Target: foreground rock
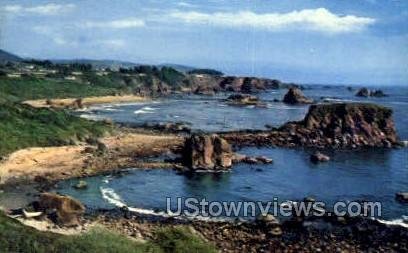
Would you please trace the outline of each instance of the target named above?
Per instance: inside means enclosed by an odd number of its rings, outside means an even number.
[[[211,135],[197,134],[193,134],[190,138],[186,139],[184,147],[182,156],[183,164],[192,170],[224,170],[229,169],[232,165],[233,152],[231,147],[227,141],[215,134]]]
[[[85,213],[85,208],[79,201],[67,196],[62,196],[57,194],[49,193],[44,193],[40,195],[37,209],[45,213],[55,222],[60,225],[65,226],[74,226],[79,225],[79,218]]]
[[[308,113],[302,121],[287,123],[278,129],[263,131],[233,132],[224,134],[221,136],[234,145],[252,145],[261,146],[268,145],[290,147],[295,147],[299,146],[319,148],[346,148],[369,147],[384,147],[388,148],[399,145],[392,115],[392,110],[379,105],[363,103],[340,103],[336,104],[319,104],[310,106]]]
[[[356,96],[361,97],[383,97],[388,95],[384,94],[382,90],[370,90],[366,88],[361,88],[356,94]]]
[[[290,88],[283,98],[283,102],[289,104],[308,104],[313,103],[313,100],[310,99],[304,96],[300,89],[293,87],[294,88]]]
[[[400,193],[396,193],[396,200],[402,203],[408,203],[408,192],[398,192]]]
[[[319,152],[314,152],[316,153],[313,153],[310,157],[311,162],[316,163],[322,162],[326,162],[330,160],[330,157]]]

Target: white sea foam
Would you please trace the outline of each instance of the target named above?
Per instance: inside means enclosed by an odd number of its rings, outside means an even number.
[[[102,194],[103,199],[104,199],[111,204],[112,204],[120,208],[125,207],[127,207],[129,211],[135,212],[136,213],[150,215],[166,217],[170,217],[171,216],[164,212],[155,212],[154,210],[138,208],[134,207],[129,207],[123,200],[112,188],[108,188],[100,187],[100,190]]]
[[[147,106],[146,106],[142,108],[133,112],[136,114],[141,114],[154,113],[154,111],[158,108],[154,108]]]
[[[231,218],[226,218],[199,216],[190,217],[188,216],[179,216],[161,211],[159,212],[155,212],[154,210],[148,209],[139,208],[127,206],[127,205],[124,201],[112,188],[108,188],[100,187],[100,190],[102,194],[103,199],[104,199],[109,203],[119,208],[126,207],[129,211],[140,214],[158,216],[167,218],[172,217],[176,219],[183,219],[183,218],[191,220],[212,221],[218,222],[229,221],[227,220],[231,221],[235,220]]]
[[[90,114],[81,114],[80,117],[85,119],[94,120],[101,120],[105,118],[98,115]]]
[[[100,190],[102,194],[103,199],[104,199],[111,204],[112,204],[118,207],[123,207],[127,206],[123,201],[119,195],[112,189],[110,188],[106,188],[100,187]]]
[[[402,216],[404,217],[400,219],[388,220],[377,219],[379,222],[387,225],[402,226],[400,227],[408,228],[408,222],[407,224],[408,217],[406,216]]]

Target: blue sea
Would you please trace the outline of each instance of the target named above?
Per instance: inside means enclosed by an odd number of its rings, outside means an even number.
[[[309,196],[331,205],[337,201],[380,201],[382,205],[382,215],[380,219],[391,221],[400,221],[403,216],[408,216],[408,205],[395,201],[395,193],[408,190],[408,149],[377,149],[357,151],[327,151],[331,158],[329,163],[314,164],[309,161],[309,156],[314,151],[306,149],[268,148],[259,148],[247,147],[237,152],[254,156],[264,155],[273,159],[275,163],[267,165],[253,165],[241,164],[234,166],[231,172],[218,174],[203,173],[187,176],[168,169],[132,169],[119,176],[98,176],[87,178],[88,189],[76,190],[71,187],[77,183],[77,179],[60,182],[56,191],[74,196],[92,208],[112,208],[118,205],[126,205],[142,212],[155,212],[164,211],[166,207],[166,198],[187,197],[204,198],[211,201],[270,201],[276,197],[280,201],[297,201]],[[265,125],[279,126],[288,121],[301,120],[307,112],[308,105],[290,106],[273,100],[282,98],[286,89],[268,91],[258,94],[261,99],[267,102],[267,108],[227,106],[223,100],[230,94],[219,94],[213,97],[190,95],[181,96],[144,103],[105,105],[96,106],[77,113],[86,118],[98,119],[109,118],[116,122],[138,124],[164,122],[185,122],[195,131],[215,132],[242,129],[265,129]],[[397,132],[401,140],[408,140],[408,87],[386,87],[380,88],[389,96],[380,98],[361,98],[354,96],[356,89],[350,91],[344,86],[309,85],[303,91],[305,95],[318,101],[335,102],[373,102],[393,109]]]

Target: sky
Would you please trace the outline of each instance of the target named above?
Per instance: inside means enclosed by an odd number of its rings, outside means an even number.
[[[299,83],[386,85],[408,85],[408,1],[404,0],[219,0],[194,1],[190,0],[123,0],[119,1],[97,0],[40,0],[22,1],[0,0],[0,48],[24,57],[48,59],[110,59],[149,64],[172,63],[219,69],[229,74],[269,77]]]

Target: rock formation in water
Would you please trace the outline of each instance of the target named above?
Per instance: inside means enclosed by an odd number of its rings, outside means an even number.
[[[229,169],[232,165],[233,152],[231,147],[227,141],[215,134],[211,135],[197,134],[193,134],[191,137],[186,139],[182,156],[183,164],[192,170],[224,170]]]
[[[313,100],[308,98],[304,96],[300,89],[293,87],[291,89],[290,87],[288,91],[285,95],[283,99],[283,102],[289,104],[308,104],[313,103]]]
[[[370,90],[366,88],[361,88],[356,94],[356,96],[361,97],[381,97],[388,96],[381,90]]]
[[[398,192],[400,193],[396,193],[396,200],[402,203],[408,203],[408,192]]]
[[[258,97],[252,95],[246,94],[232,94],[234,95],[230,95],[226,100],[227,104],[231,105],[244,106],[253,105],[255,106],[262,107],[266,106],[265,103],[260,102],[262,101],[259,101]]]
[[[392,110],[379,105],[362,103],[341,103],[337,104],[318,104],[310,106],[308,113],[302,121],[287,123],[278,129],[266,131],[259,131],[231,133],[221,135],[231,143],[238,145],[268,145],[292,147],[298,146],[302,146],[322,148],[326,147],[337,148],[378,147],[392,147],[399,144],[397,138],[396,132],[392,115]]]
[[[303,121],[294,123],[289,123],[281,128],[287,131],[292,135],[294,133],[298,144],[309,146],[323,146],[346,147],[368,146],[391,147],[397,143],[396,131],[392,117],[392,110],[378,105],[358,103],[343,103],[339,104],[326,104],[312,105],[309,110]]]
[[[49,193],[42,193],[38,202],[38,210],[48,214],[51,219],[55,222],[61,225],[66,226],[75,226],[79,224],[79,217],[85,212],[85,208],[79,201],[67,196],[62,196],[57,194]]]
[[[310,157],[311,162],[316,163],[322,162],[326,162],[330,160],[330,157],[326,155],[321,153],[322,152],[317,152],[313,153]]]

